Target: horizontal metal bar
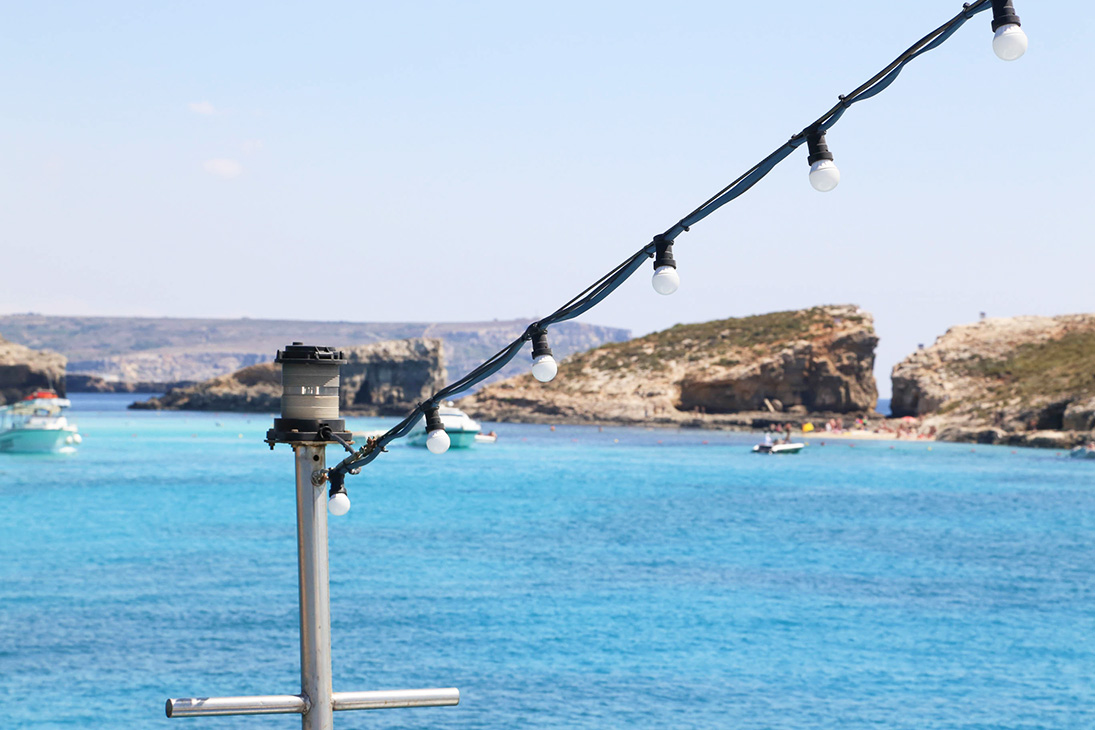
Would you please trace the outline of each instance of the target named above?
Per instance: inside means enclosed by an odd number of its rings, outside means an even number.
[[[440,689],[423,689],[347,692],[335,692],[332,697],[334,710],[359,710],[459,705],[460,695],[458,688],[442,688]]]
[[[304,697],[297,695],[270,695],[262,696],[191,698],[168,699],[166,703],[166,717],[181,717],[252,714],[279,714],[304,713],[308,707]]]
[[[307,704],[301,695],[269,695],[259,696],[196,698],[179,698],[166,700],[166,717],[182,717],[257,714],[278,714],[305,713]],[[460,694],[457,688],[394,690],[332,693],[333,710],[364,710],[419,707],[452,706],[459,704]]]

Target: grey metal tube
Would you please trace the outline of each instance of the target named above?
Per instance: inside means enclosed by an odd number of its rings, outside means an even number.
[[[304,713],[308,707],[303,697],[296,695],[267,695],[258,696],[196,698],[186,698],[168,699],[166,703],[166,717],[182,717],[251,714],[279,714]]]
[[[312,473],[325,468],[325,445],[293,444],[296,462],[301,660],[302,693],[309,705],[302,718],[302,730],[333,730],[333,721],[328,542],[326,491],[324,485],[313,485]]]
[[[460,694],[458,688],[442,688],[440,689],[421,689],[353,692],[337,692],[333,694],[333,702],[334,710],[362,710],[419,707],[449,706],[459,705]]]
[[[338,364],[322,364],[314,362],[299,363],[285,362],[282,369],[283,390],[281,411],[284,418],[297,419],[337,419],[339,415],[339,400],[340,376]]]

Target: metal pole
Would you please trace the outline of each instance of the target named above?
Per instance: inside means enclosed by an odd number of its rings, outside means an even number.
[[[332,674],[327,511],[326,506],[326,490],[323,483],[313,484],[313,474],[325,469],[325,445],[293,443],[296,460],[296,471],[301,657],[301,679],[302,693],[307,707],[302,718],[302,730],[333,730]]]
[[[337,692],[333,694],[334,710],[367,710],[397,708],[450,706],[459,705],[460,694],[458,688],[442,688],[438,689],[420,689],[353,692]]]
[[[167,718],[176,717],[251,714],[279,714],[304,713],[307,702],[299,695],[271,695],[263,696],[196,698],[168,699],[166,705]]]
[[[337,710],[354,710],[447,706],[459,704],[459,689],[443,688],[332,693],[332,676],[327,507],[327,478],[325,472],[325,446],[333,441],[352,442],[352,433],[344,431],[345,422],[338,418],[339,378],[338,367],[346,362],[343,354],[326,347],[306,346],[298,342],[279,352],[275,361],[282,364],[282,417],[274,420],[274,428],[267,432],[267,444],[287,443],[294,449],[297,507],[301,667],[301,695],[177,698],[166,700],[167,717],[186,717],[216,715],[301,713],[303,730],[333,730],[333,713]]]

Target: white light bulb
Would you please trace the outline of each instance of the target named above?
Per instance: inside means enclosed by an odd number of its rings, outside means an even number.
[[[328,500],[328,510],[332,515],[339,516],[345,515],[349,511],[351,504],[349,497],[345,492],[338,492]]]
[[[667,266],[661,266],[656,269],[652,278],[652,284],[655,291],[660,294],[665,295],[669,295],[673,293],[678,289],[680,282],[679,275],[675,267]]]
[[[992,43],[993,50],[1000,59],[1010,61],[1018,59],[1026,52],[1028,45],[1028,39],[1024,31],[1016,24],[1006,24],[999,27],[996,31]]]
[[[446,452],[451,444],[450,437],[444,429],[437,429],[429,432],[426,442],[427,449],[432,453],[439,454]]]
[[[531,368],[533,376],[539,381],[545,383],[551,381],[556,375],[558,371],[558,366],[554,358],[550,355],[541,355],[534,360]]]
[[[838,169],[832,160],[819,160],[811,165],[809,175],[809,180],[812,186],[817,190],[821,192],[828,192],[834,189],[838,185],[840,178],[840,174]]]

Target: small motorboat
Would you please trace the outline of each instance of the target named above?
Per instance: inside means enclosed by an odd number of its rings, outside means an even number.
[[[797,454],[807,445],[804,443],[763,443],[755,445],[752,449],[753,453],[772,454]]]
[[[481,433],[475,434],[475,443],[491,444],[496,442],[497,438],[497,434],[493,431],[486,434]]]
[[[0,407],[0,452],[15,453],[46,453],[71,452],[83,441],[75,426],[61,412],[72,404],[49,389],[36,392],[13,404]]]
[[[477,442],[477,436],[481,434],[481,425],[461,410],[449,404],[439,406],[439,415],[450,440],[450,448],[467,448]],[[426,446],[427,434],[425,428],[425,416],[407,437],[408,444],[419,446]]]
[[[1070,455],[1073,458],[1082,458],[1095,459],[1095,444],[1091,444],[1084,446],[1077,446],[1070,450]]]

